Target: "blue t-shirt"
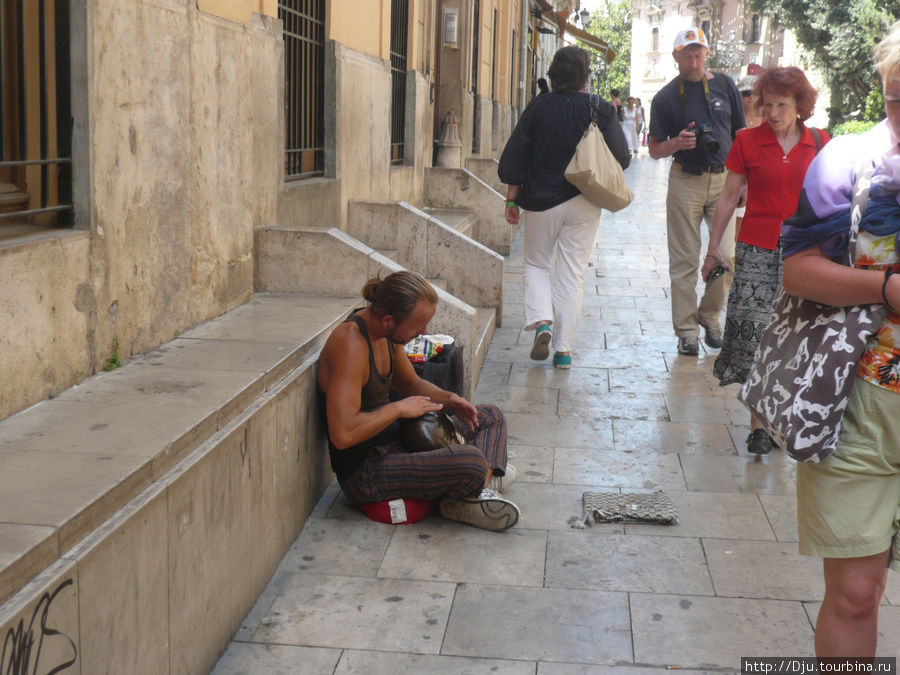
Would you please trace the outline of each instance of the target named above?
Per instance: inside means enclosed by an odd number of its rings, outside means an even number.
[[[677,78],[665,85],[652,99],[649,136],[661,141],[676,137],[691,122],[695,122],[695,128],[703,124],[711,126],[719,146],[718,151],[707,156],[699,146],[691,150],[675,152],[675,158],[687,164],[702,166],[709,165],[724,166],[736,132],[746,126],[741,97],[731,77],[720,75],[708,80],[710,99],[708,106],[705,97],[703,83],[684,81],[684,97],[682,101],[680,89],[681,77]]]

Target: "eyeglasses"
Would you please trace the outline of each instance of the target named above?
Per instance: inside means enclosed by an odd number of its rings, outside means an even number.
[[[740,93],[742,97],[749,97],[752,95],[752,91],[741,91]]]

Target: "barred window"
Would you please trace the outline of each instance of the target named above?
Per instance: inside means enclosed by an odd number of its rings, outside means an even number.
[[[756,43],[760,42],[760,29],[761,23],[759,14],[752,15],[751,30],[751,34],[750,43]]]
[[[391,44],[390,49],[391,71],[391,164],[403,164],[405,151],[405,121],[407,65],[408,23],[409,0],[391,0]]]
[[[69,4],[67,0],[0,0],[0,141],[0,240],[8,240],[40,229],[72,225],[70,64],[69,53]]]
[[[278,15],[283,24],[285,64],[285,177],[291,179],[299,179],[322,175],[324,170],[324,55],[325,33],[325,0],[278,0]]]

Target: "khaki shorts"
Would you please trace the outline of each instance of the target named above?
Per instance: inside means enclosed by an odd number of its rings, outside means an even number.
[[[799,463],[797,475],[797,497],[799,550],[800,554],[832,558],[854,558],[878,554],[892,547],[892,567],[900,572],[900,464],[900,395],[857,378],[843,419],[837,450],[819,464]]]

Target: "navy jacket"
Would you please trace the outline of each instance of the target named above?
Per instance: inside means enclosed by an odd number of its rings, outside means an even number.
[[[564,172],[591,120],[591,112],[588,94],[577,92],[552,92],[535,97],[526,108],[508,141],[501,156],[498,171],[500,179],[504,184],[521,186],[515,201],[521,208],[532,211],[544,211],[570,199],[581,192],[564,178]],[[598,125],[611,152],[624,169],[630,164],[630,157],[624,133],[616,117],[615,107],[603,99],[597,99],[599,104]]]

